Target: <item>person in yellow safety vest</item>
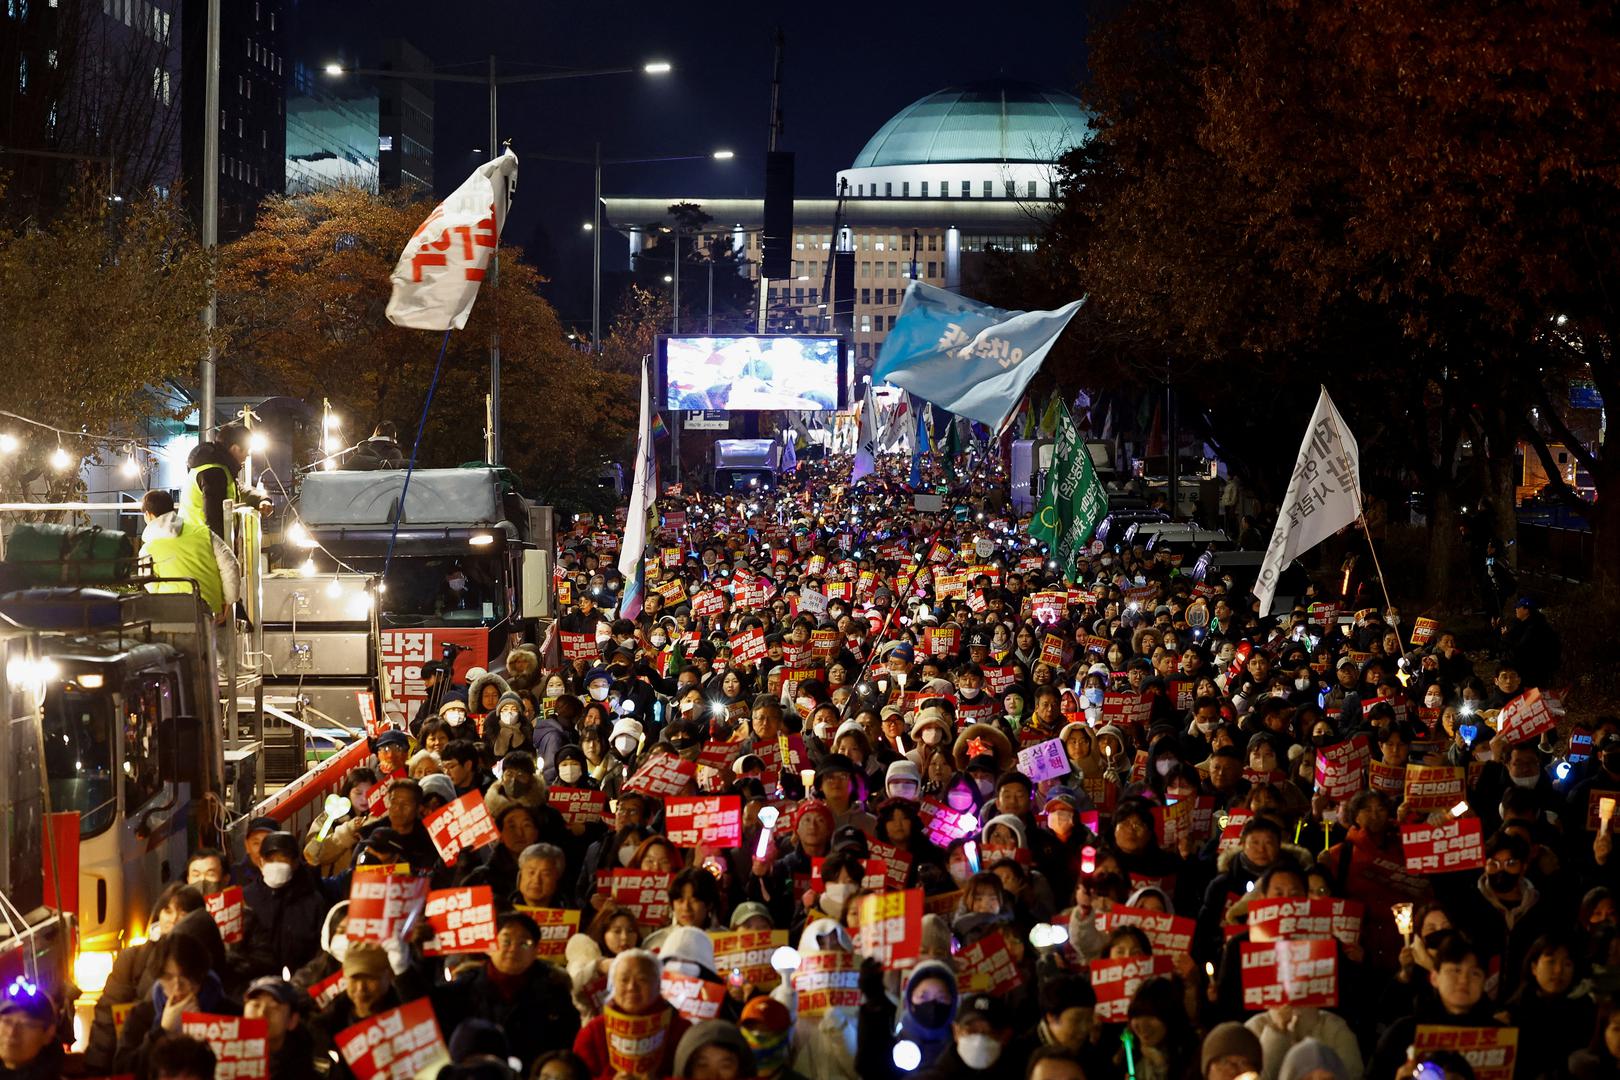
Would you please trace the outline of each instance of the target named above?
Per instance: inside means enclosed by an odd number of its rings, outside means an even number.
[[[262,510],[265,501],[251,492],[239,491],[235,479],[250,454],[250,432],[244,425],[230,424],[220,428],[215,441],[199,443],[188,456],[188,479],[182,495],[179,513],[182,519],[208,528],[217,536],[230,540],[223,508],[225,500],[248,503]]]
[[[142,506],[146,523],[142,536],[141,559],[150,559],[154,576],[164,578],[191,579],[218,623],[224,624],[238,597],[240,577],[238,564],[228,544],[201,524],[184,519],[176,510],[173,498],[166,490],[152,490],[143,495]],[[153,582],[146,587],[155,593],[191,591],[184,580]]]

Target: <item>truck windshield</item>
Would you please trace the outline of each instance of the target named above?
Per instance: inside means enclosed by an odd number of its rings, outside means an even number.
[[[47,773],[53,809],[60,811],[76,810],[80,813],[80,837],[90,838],[110,827],[117,813],[113,702],[111,689],[89,691],[70,685],[52,687],[46,695],[43,730]]]
[[[749,492],[772,488],[775,476],[768,470],[720,469],[716,470],[714,487],[717,494]]]
[[[504,620],[508,611],[508,595],[503,573],[503,554],[496,553],[444,555],[395,555],[390,565],[379,607],[379,621],[383,628],[405,628],[425,626],[488,626]],[[383,557],[343,555],[344,561],[359,571],[381,573]]]

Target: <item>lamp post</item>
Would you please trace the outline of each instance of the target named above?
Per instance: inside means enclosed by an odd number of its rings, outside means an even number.
[[[327,76],[359,75],[380,78],[487,85],[489,133],[489,156],[491,161],[500,155],[497,130],[498,91],[501,86],[518,84],[636,73],[663,75],[673,70],[667,61],[651,61],[639,67],[623,67],[500,74],[497,69],[497,58],[490,54],[486,74],[477,75],[440,72],[349,67],[336,63],[328,63],[323,70]],[[486,434],[486,459],[491,465],[500,464],[501,420],[500,389],[501,346],[498,326],[492,322],[489,343],[490,386],[489,395],[489,422]],[[498,245],[492,257],[490,282],[495,288],[499,285],[499,250]]]
[[[602,203],[602,171],[604,166],[657,164],[703,160],[730,161],[736,156],[730,149],[718,149],[707,154],[695,154],[652,157],[603,159],[597,142],[592,158],[562,155],[527,155],[538,159],[576,164],[589,164],[593,166],[593,212],[591,220],[583,226],[593,234],[592,352],[599,354],[601,350],[601,251],[603,224],[601,211]],[[678,264],[674,274],[678,282]],[[675,292],[678,298],[678,283]]]

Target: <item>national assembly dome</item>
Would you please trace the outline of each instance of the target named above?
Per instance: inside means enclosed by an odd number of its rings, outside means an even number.
[[[838,180],[848,180],[850,197],[996,198],[1050,198],[1051,165],[1067,151],[1087,141],[1091,132],[1088,115],[1076,96],[1018,80],[997,79],[941,89],[905,106],[878,129]]]

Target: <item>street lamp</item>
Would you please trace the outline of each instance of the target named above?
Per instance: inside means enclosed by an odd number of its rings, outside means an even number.
[[[497,73],[497,57],[489,55],[487,73],[480,75],[425,71],[348,67],[335,61],[323,64],[323,72],[330,77],[352,75],[422,81],[486,85],[488,95],[489,135],[489,157],[492,161],[500,155],[497,132],[498,88],[506,85],[636,73],[663,75],[672,72],[672,65],[666,61],[649,61],[639,68],[623,67],[501,74]],[[501,420],[500,377],[501,359],[499,329],[492,320],[490,332],[489,352],[490,358],[489,429],[486,435],[486,458],[491,465],[499,464]],[[492,257],[489,281],[492,287],[499,287],[499,248]]]
[[[603,231],[601,217],[602,195],[602,167],[613,165],[642,165],[704,160],[729,161],[735,158],[734,150],[720,148],[709,153],[636,158],[601,159],[599,142],[591,159],[562,155],[528,155],[545,160],[577,164],[591,164],[594,170],[593,221],[584,224],[583,230],[593,233],[592,351],[599,354],[601,350],[601,240]],[[678,275],[679,240],[677,235],[676,242],[677,261],[673,280],[677,281],[676,298],[678,302]],[[656,65],[648,64],[648,70]]]

